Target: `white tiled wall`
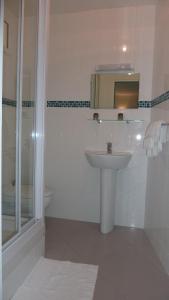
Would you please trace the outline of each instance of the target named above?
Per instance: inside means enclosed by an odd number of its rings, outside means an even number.
[[[136,72],[140,73],[140,100],[151,100],[154,41],[155,6],[151,5],[149,6],[133,6],[110,9],[96,10],[83,12],[66,14],[51,14],[49,55],[49,61],[47,87],[47,94],[48,100],[60,100],[64,99],[81,100],[90,100],[90,76],[95,70],[96,66],[101,64],[130,63],[134,67]],[[127,46],[127,52],[123,53],[122,48],[123,44]]]
[[[133,150],[133,156],[129,166],[118,174],[118,182],[116,208],[116,224],[120,225],[142,227],[144,223],[144,217],[147,161],[142,146],[142,141],[136,141],[136,134],[144,134],[144,130],[150,116],[150,109],[128,110],[125,113],[126,118],[146,120],[142,125],[131,125],[104,123],[100,125],[88,120],[92,115],[93,111],[86,108],[46,108],[46,150],[45,159],[46,183],[54,192],[53,200],[46,212],[48,216],[99,222],[100,207],[99,190],[99,170],[92,168],[86,160],[84,153],[86,148],[96,148],[105,149],[107,141],[112,141],[114,149]],[[154,40],[155,6],[147,6],[127,7],[105,10],[90,11],[78,13],[51,15],[51,32],[49,52],[49,61],[47,81],[47,100],[90,100],[90,75],[94,72],[96,64],[131,63],[135,70],[141,74],[140,91],[140,100],[151,100],[152,87],[153,53]],[[99,110],[101,118],[117,118],[117,110],[107,111]],[[128,51],[124,54],[121,49],[124,44],[128,46]]]
[[[45,161],[46,183],[54,192],[54,196],[52,202],[47,211],[47,216],[57,217],[87,221],[99,222],[100,197],[99,196],[100,185],[99,170],[91,167],[86,160],[85,153],[85,149],[106,149],[106,142],[111,141],[115,150],[129,150],[133,152],[132,160],[126,169],[118,172],[118,183],[116,205],[116,224],[120,225],[129,226],[143,227],[144,221],[145,190],[146,188],[146,167],[147,163],[144,151],[142,148],[142,140],[137,142],[136,138],[137,134],[144,135],[144,129],[149,119],[149,109],[129,110],[126,113],[126,118],[133,118],[146,120],[140,124],[129,124],[106,122],[100,125],[93,121],[88,120],[92,115],[93,111],[89,109],[47,108],[46,113],[46,150]],[[102,111],[98,111],[102,117],[113,118],[117,117],[117,111]]]
[[[168,27],[166,24],[168,23],[169,15],[169,1],[167,0],[162,0],[164,1],[159,1],[159,5],[157,6],[156,21],[156,31],[155,40],[154,55],[155,57],[154,62],[153,83],[153,97],[156,97],[169,90],[169,61],[168,57],[169,49],[169,40],[168,36],[169,32]]]
[[[150,158],[148,162],[147,188],[145,225],[146,231],[160,258],[167,272],[169,273],[169,142],[164,147],[162,152],[155,158]],[[168,21],[169,11],[169,1],[159,1],[159,5],[157,11],[156,27],[157,31],[155,47],[154,75],[153,94],[156,96],[169,89],[166,85],[169,81],[166,81],[168,72],[169,29],[166,25]],[[163,120],[169,123],[169,100],[156,106],[152,110],[152,120]]]
[[[159,154],[157,158],[150,158],[148,164],[147,187],[146,211],[145,220],[145,225],[146,231],[155,248],[163,263],[163,264],[169,274],[169,210],[169,149],[169,142],[164,147],[163,152]],[[152,112],[152,120],[164,120],[169,121],[169,101],[161,104],[154,108]]]

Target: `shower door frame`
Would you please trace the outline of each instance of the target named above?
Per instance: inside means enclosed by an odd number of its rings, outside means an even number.
[[[3,65],[3,27],[4,9],[4,4],[2,0],[0,0],[0,100],[1,98],[0,105],[0,300],[2,299],[2,199],[1,195],[2,183],[1,185],[2,179],[1,181],[2,177],[2,141],[2,83]]]
[[[35,157],[36,155],[35,176],[35,200],[36,198],[35,205],[35,218],[38,220],[44,217],[44,146],[45,124],[45,119],[46,97],[46,73],[47,63],[48,47],[47,49],[49,34],[50,0],[39,0],[39,13],[38,36],[38,53],[37,58],[38,56],[37,67],[37,89],[36,102],[37,100],[36,109],[36,152]],[[37,187],[41,187],[40,189]]]
[[[43,203],[44,193],[44,121],[46,90],[46,74],[47,42],[48,36],[47,38],[49,19],[49,0],[38,0],[38,29],[37,36],[38,34],[37,47],[36,91],[35,100],[36,104],[35,119],[34,144],[35,142],[35,158],[34,191],[35,206],[34,211],[34,217],[23,226],[21,226],[21,177],[21,165],[16,167],[20,169],[19,171],[19,175],[16,193],[17,201],[17,212],[16,216],[17,226],[17,233],[8,241],[2,247],[3,251],[6,249],[22,235],[26,231],[32,226],[44,217],[44,207]],[[20,17],[20,33],[18,56],[21,56],[20,64],[17,71],[19,78],[17,89],[19,93],[18,98],[20,102],[20,108],[22,104],[22,80],[23,58],[23,37],[24,5],[24,0],[20,0],[21,6],[20,13],[22,14]],[[21,117],[22,109],[19,110],[17,117],[17,122],[21,122]],[[18,162],[20,165],[21,159],[21,148],[16,152],[18,152]],[[18,132],[17,142],[19,140],[19,149],[21,146],[21,133]],[[1,79],[0,93],[2,100],[2,81]],[[2,47],[2,51],[0,59],[3,59],[3,44]],[[2,4],[3,7],[4,0],[0,0]],[[17,128],[21,127],[21,124],[18,124]],[[2,31],[3,29],[3,21],[2,22]],[[2,102],[1,104],[1,111],[2,109]],[[3,20],[3,14],[1,19]]]

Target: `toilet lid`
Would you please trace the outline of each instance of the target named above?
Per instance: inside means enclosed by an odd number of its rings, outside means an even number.
[[[32,198],[33,190],[33,186],[31,185],[22,185],[21,190],[22,198]],[[10,197],[14,197],[15,195],[15,186],[11,185],[6,185],[8,186],[3,187],[3,194]],[[52,191],[49,188],[45,187],[44,193],[44,197],[50,197],[52,195]]]

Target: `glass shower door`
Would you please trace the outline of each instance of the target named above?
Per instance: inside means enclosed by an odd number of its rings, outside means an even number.
[[[17,227],[16,214],[17,216],[16,193],[16,119],[18,106],[17,93],[17,75],[18,53],[19,29],[19,14],[20,2],[19,0],[15,0],[15,6],[13,0],[4,1],[4,32],[3,55],[3,90],[2,113],[2,230],[2,239],[4,243],[17,233],[18,228]]]
[[[34,176],[35,172],[34,168],[35,164],[35,130],[36,94],[36,88],[37,66],[36,62],[37,60],[37,52],[38,38],[37,34],[38,30],[38,0],[24,0],[24,15],[23,54],[23,71],[22,80],[23,84],[22,95],[22,122],[21,155],[21,207],[22,225],[26,223],[35,216],[34,208]]]

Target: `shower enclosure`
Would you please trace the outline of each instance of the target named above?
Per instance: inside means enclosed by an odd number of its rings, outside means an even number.
[[[3,263],[3,285],[4,289],[3,300],[10,299],[15,291],[22,282],[38,259],[43,254],[44,244],[43,199],[43,151],[44,121],[45,91],[45,65],[47,37],[49,2],[48,0],[0,0],[1,10],[1,32],[3,29],[3,48],[2,52],[3,62],[2,99],[2,186],[1,200],[2,206],[2,237],[3,251],[2,255]]]
[[[3,83],[2,122],[2,216],[2,240],[5,245],[8,242],[15,236],[21,233],[28,224],[35,219],[35,214],[34,188],[35,184],[35,162],[36,102],[37,55],[38,27],[38,0],[27,0],[23,1],[17,0],[6,0],[4,3],[4,39],[3,46],[4,50],[3,63]]]

